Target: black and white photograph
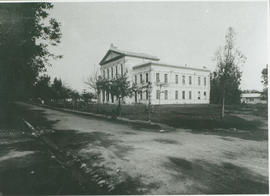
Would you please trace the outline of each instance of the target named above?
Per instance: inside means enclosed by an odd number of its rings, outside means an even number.
[[[268,93],[269,33],[269,0],[251,1],[244,0],[212,1],[109,1],[73,0],[30,1],[0,1],[0,196],[7,195],[202,195],[269,194],[268,107]]]

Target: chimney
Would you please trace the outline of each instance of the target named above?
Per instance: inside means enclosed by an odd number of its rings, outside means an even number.
[[[114,43],[111,43],[110,48],[115,49],[113,48],[117,48],[112,44]]]

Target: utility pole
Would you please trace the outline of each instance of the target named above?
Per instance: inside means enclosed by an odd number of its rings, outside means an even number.
[[[166,85],[166,83],[161,83],[157,84],[159,87],[159,106],[160,104],[161,93],[163,93],[161,90],[162,87]]]
[[[150,116],[151,118],[151,95],[152,87],[151,82],[148,82],[147,86],[148,100],[148,113],[147,120],[150,121],[151,121]]]

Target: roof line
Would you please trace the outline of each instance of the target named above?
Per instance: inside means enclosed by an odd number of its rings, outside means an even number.
[[[109,49],[109,50],[123,54],[127,56],[140,57],[147,59],[156,60],[160,60],[158,57],[143,53],[132,52],[123,50],[120,50],[114,47],[112,48]]]
[[[104,62],[107,57],[108,56],[110,52],[114,52],[120,54],[118,55],[127,56],[139,58],[151,60],[155,61],[159,61],[160,59],[158,57],[150,55],[143,53],[139,53],[126,51],[124,50],[120,50],[113,46],[112,45],[108,51],[107,51],[105,55],[102,59],[99,64],[102,65],[106,63],[108,62],[106,62]],[[113,58],[108,61],[109,62],[115,58],[118,59],[115,57]]]
[[[133,69],[135,69],[146,66],[153,64],[152,65],[162,66],[166,66],[175,68],[184,69],[196,70],[200,71],[211,72],[209,69],[205,69],[190,67],[181,66],[173,65],[162,63],[150,62],[146,62],[148,63],[144,63],[139,65],[134,66]]]

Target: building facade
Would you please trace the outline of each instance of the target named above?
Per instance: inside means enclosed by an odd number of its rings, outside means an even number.
[[[144,91],[135,93],[131,98],[127,97],[123,102],[127,104],[133,104],[137,103],[148,104],[150,100],[153,105],[160,104],[209,104],[210,86],[210,71],[205,68],[194,68],[186,66],[179,66],[164,64],[159,62],[159,58],[142,53],[136,53],[120,50],[113,46],[111,47],[99,64],[101,65],[100,69],[101,77],[109,79],[116,77],[118,75],[126,73],[130,82],[134,83],[138,86],[149,86]],[[105,103],[116,103],[115,98],[107,93],[102,91],[101,98]]]
[[[256,104],[260,103],[265,104],[268,102],[265,100],[264,100],[261,94],[262,93],[242,93],[241,96],[241,103],[250,104]]]

